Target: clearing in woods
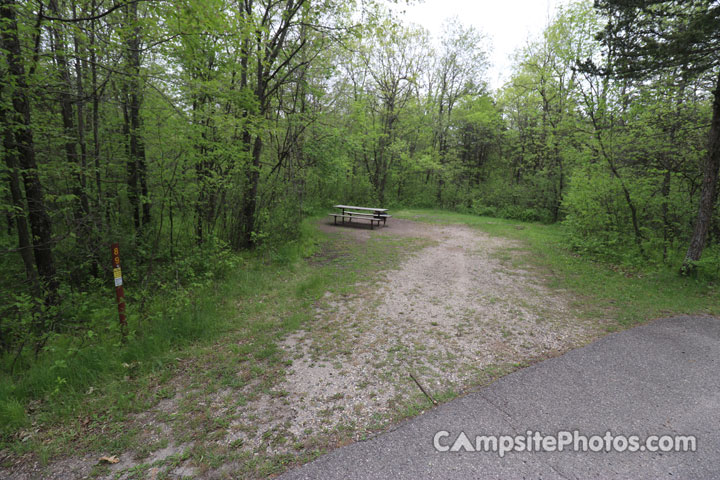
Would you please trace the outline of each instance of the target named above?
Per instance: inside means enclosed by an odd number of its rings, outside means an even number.
[[[226,383],[220,388],[204,388],[196,373],[210,362],[188,362],[163,388],[172,392],[147,411],[127,416],[121,428],[137,428],[140,432],[134,443],[121,453],[116,464],[97,464],[97,452],[41,463],[29,462],[2,475],[11,478],[63,478],[89,475],[102,478],[259,477],[279,472],[331,448],[371,435],[397,420],[417,414],[432,405],[410,375],[436,400],[444,401],[513,370],[586,343],[606,332],[601,325],[576,314],[567,293],[546,287],[543,275],[521,260],[526,253],[517,241],[491,236],[468,226],[452,224],[440,225],[395,218],[381,229],[319,225],[330,239],[309,262],[317,269],[330,262],[342,268],[345,254],[337,245],[348,245],[360,258],[371,241],[411,242],[407,248],[395,248],[396,263],[379,262],[365,267],[376,272],[358,281],[327,292],[314,302],[311,319],[275,342],[283,359],[282,367],[261,375],[229,372],[244,381]]]
[[[585,343],[601,333],[597,326],[577,319],[563,295],[549,290],[533,273],[513,263],[513,253],[521,248],[511,240],[490,236],[463,225],[433,225],[394,218],[390,227],[374,232],[359,228],[345,228],[341,234],[352,235],[361,244],[372,235],[407,236],[429,240],[428,246],[414,253],[395,270],[388,271],[374,284],[361,286],[345,295],[327,295],[318,303],[316,321],[288,337],[281,345],[293,362],[282,386],[291,402],[284,406],[282,402],[264,402],[268,411],[282,412],[277,421],[286,426],[293,436],[302,436],[303,431],[346,425],[361,430],[371,427],[375,419],[394,414],[398,407],[428,404],[411,375],[431,394],[447,398],[500,373]]]

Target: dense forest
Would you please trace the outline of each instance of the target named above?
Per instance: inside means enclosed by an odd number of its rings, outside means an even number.
[[[716,275],[720,264],[720,219],[716,188],[720,158],[720,5],[715,1],[580,1],[557,11],[542,34],[516,53],[508,82],[495,91],[486,82],[490,44],[484,34],[456,19],[448,21],[442,38],[432,38],[422,27],[406,25],[381,2],[289,0],[133,0],[1,0],[0,5],[0,114],[2,163],[0,257],[0,346],[2,375],[17,375],[53,348],[82,348],[99,332],[119,332],[113,290],[110,244],[118,241],[129,302],[130,334],[140,335],[146,306],[156,295],[179,299],[233,266],[235,252],[273,252],[302,238],[302,218],[324,212],[334,203],[440,208],[519,220],[563,224],[569,250],[620,266],[668,268],[687,275]]]

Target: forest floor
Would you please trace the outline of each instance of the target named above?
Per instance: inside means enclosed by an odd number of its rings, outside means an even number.
[[[293,329],[283,331],[263,350],[247,356],[248,335],[267,327],[268,323],[246,326],[240,335],[230,333],[206,348],[180,359],[172,374],[146,383],[155,400],[149,407],[110,421],[83,420],[36,434],[36,443],[66,443],[44,458],[32,453],[1,457],[0,477],[14,479],[37,478],[263,478],[307,461],[332,448],[376,434],[401,419],[416,415],[433,405],[418,385],[441,403],[517,369],[586,344],[618,327],[611,306],[587,315],[588,298],[556,285],[554,272],[537,264],[523,242],[430,216],[406,214],[378,230],[318,224],[327,238],[315,255],[305,261],[305,272],[321,272],[321,277],[304,277],[299,273],[278,277],[263,296],[237,299],[237,309],[266,304],[265,316],[288,316],[293,306],[284,304],[289,292],[300,295],[307,290],[318,291],[309,306],[309,316]],[[109,437],[100,444],[81,439],[90,435]],[[334,280],[311,280],[325,277],[332,271]],[[75,431],[85,425],[91,432]],[[109,461],[99,461],[100,455],[109,456]]]

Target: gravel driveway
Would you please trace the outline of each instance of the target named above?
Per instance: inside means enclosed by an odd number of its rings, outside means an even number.
[[[323,226],[326,230],[354,237],[360,243],[371,235],[406,236],[430,240],[429,246],[412,255],[395,270],[388,271],[372,285],[358,285],[355,294],[341,296],[328,293],[318,305],[316,320],[285,340],[282,345],[292,363],[284,381],[277,388],[284,393],[281,397],[264,396],[248,406],[254,418],[264,418],[269,421],[253,435],[247,435],[248,428],[239,428],[228,437],[230,441],[241,439],[247,444],[261,444],[261,431],[283,428],[296,443],[316,434],[341,429],[353,431],[356,441],[389,420],[401,418],[432,405],[413,378],[434,398],[449,399],[468,389],[541,358],[551,357],[588,342],[600,334],[597,326],[577,319],[563,294],[548,290],[537,275],[517,265],[521,250],[519,245],[505,238],[492,237],[477,230],[461,225],[434,225],[393,218],[386,228],[376,230]],[[276,453],[285,453],[287,446],[278,446]]]

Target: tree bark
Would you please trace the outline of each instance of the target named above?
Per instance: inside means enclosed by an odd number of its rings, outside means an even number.
[[[8,169],[8,178],[13,211],[8,213],[8,234],[12,234],[12,226],[15,225],[18,237],[18,250],[24,265],[27,280],[34,295],[39,295],[40,293],[33,257],[32,241],[27,221],[26,203],[23,195],[19,171],[19,161],[12,130],[9,125],[6,105],[3,101],[0,105],[0,124],[3,128],[3,141],[5,161]],[[2,93],[4,85],[0,82],[0,94]]]
[[[669,198],[671,187],[672,174],[670,169],[666,168],[663,178],[661,193],[663,198],[662,203],[663,237],[663,261],[664,263],[667,259],[668,246],[670,242],[670,232],[669,207]]]
[[[59,101],[61,108],[61,113],[65,136],[65,148],[67,163],[72,167],[75,181],[70,189],[75,197],[73,212],[74,218],[83,236],[87,236],[84,226],[89,209],[88,201],[84,185],[84,170],[77,152],[77,133],[74,119],[72,89],[72,84],[63,35],[59,28],[54,25],[51,29],[54,41],[54,55],[58,70],[58,75],[62,83]],[[50,2],[50,10],[57,16],[61,14],[56,0]],[[78,119],[81,112],[78,110]]]
[[[33,240],[33,250],[36,266],[46,292],[45,299],[47,305],[54,305],[58,303],[56,269],[52,249],[52,232],[51,221],[45,208],[43,188],[38,175],[34,147],[34,141],[31,126],[31,111],[20,43],[15,15],[15,2],[11,0],[1,0],[0,5],[0,15],[4,28],[0,29],[0,43],[6,54],[7,69],[13,85],[11,95],[13,111],[7,123],[14,129],[14,135],[10,138],[14,141],[13,150],[17,151],[20,170],[24,185],[28,207],[28,217]]]
[[[87,193],[86,177],[85,173],[87,168],[87,147],[85,139],[85,95],[83,83],[83,66],[81,60],[81,41],[77,32],[73,39],[75,55],[76,93],[77,98],[76,103],[77,129],[77,141],[80,151],[78,161],[81,170],[79,174],[79,180],[80,184],[82,209],[87,216],[90,212],[89,201]],[[73,17],[76,18],[76,8],[73,4]]]
[[[247,172],[247,190],[244,199],[244,206],[242,214],[243,222],[241,240],[241,247],[248,248],[255,246],[252,234],[255,227],[255,216],[257,205],[257,198],[259,186],[260,170],[260,160],[263,144],[261,136],[257,135],[254,140],[252,151],[252,164]]]
[[[122,107],[123,113],[123,134],[126,143],[125,147],[127,158],[126,171],[127,169],[127,193],[133,217],[133,224],[136,231],[140,231],[140,220],[137,163],[133,154],[134,146],[132,143],[130,112],[129,90],[126,85],[123,89],[122,98],[123,103]]]
[[[96,211],[98,218],[102,218],[101,212],[103,205],[103,196],[101,179],[100,156],[99,123],[99,97],[97,77],[97,58],[95,44],[96,27],[94,19],[91,23],[91,27],[88,35],[89,41],[91,79],[92,99],[92,118],[93,156],[96,192],[95,193]],[[96,15],[96,0],[92,0],[91,15]]]
[[[27,222],[26,207],[21,185],[18,164],[17,154],[12,133],[7,127],[3,133],[3,139],[5,151],[5,159],[8,170],[8,177],[13,209],[11,217],[16,227],[18,238],[18,250],[24,265],[27,280],[30,285],[30,290],[35,294],[39,293],[33,255],[32,243]],[[7,116],[3,108],[0,112],[0,124],[7,126],[6,120]]]
[[[128,172],[129,197],[133,210],[133,217],[136,230],[148,225],[150,221],[150,205],[148,197],[146,158],[144,142],[141,134],[142,128],[142,120],[140,114],[142,102],[142,86],[140,82],[140,73],[141,61],[140,57],[141,37],[140,27],[138,23],[138,8],[137,3],[128,4],[127,25],[133,29],[126,42],[127,61],[129,66],[127,93],[127,126],[129,147]]]
[[[695,264],[701,257],[711,223],[720,166],[720,69],[717,76],[713,99],[713,112],[709,136],[707,160],[705,164],[698,211],[693,232],[685,259],[681,268],[681,273],[686,275],[695,272]]]

